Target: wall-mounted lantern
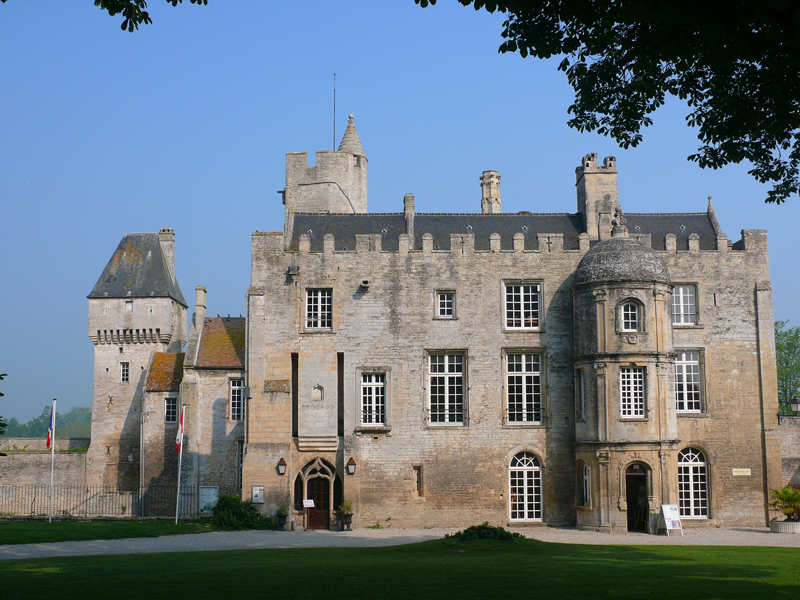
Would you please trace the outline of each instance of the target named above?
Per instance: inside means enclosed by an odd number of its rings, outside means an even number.
[[[346,471],[348,475],[354,475],[354,474],[356,470],[356,464],[353,458],[351,457],[347,463],[346,466]]]
[[[800,400],[795,396],[791,399],[790,404],[790,409],[791,409],[793,413],[797,413],[800,409]]]
[[[287,466],[285,459],[282,456],[277,464],[278,475],[285,475]]]

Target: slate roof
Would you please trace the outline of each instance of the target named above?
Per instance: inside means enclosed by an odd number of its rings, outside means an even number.
[[[146,386],[146,391],[178,391],[182,380],[185,353],[155,353],[151,366]]]
[[[206,317],[203,325],[203,329],[200,337],[196,360],[194,366],[198,368],[211,368],[244,369],[246,337],[245,317]]]
[[[577,268],[574,284],[609,282],[657,282],[669,285],[671,281],[669,270],[663,260],[649,245],[630,237],[617,236],[599,242],[584,255]]]
[[[124,236],[88,297],[93,298],[122,298],[169,297],[186,307],[188,306],[177,282],[170,275],[157,233],[129,233]]]
[[[508,213],[494,215],[472,214],[436,214],[416,213],[414,226],[416,246],[421,247],[423,234],[432,233],[435,250],[450,250],[450,233],[475,233],[475,250],[489,250],[489,236],[493,233],[501,234],[501,250],[512,250],[514,233],[524,233],[526,250],[538,250],[538,233],[562,233],[565,251],[579,249],[578,237],[583,231],[581,214],[556,213],[552,214]],[[404,214],[319,214],[297,213],[294,218],[293,232],[289,250],[298,251],[299,235],[311,232],[311,252],[323,252],[323,237],[329,233],[335,235],[335,251],[354,251],[356,247],[355,234],[383,234],[382,249],[391,252],[398,250],[398,236],[406,231]],[[665,250],[665,235],[674,232],[678,250],[688,250],[688,236],[693,233],[700,235],[700,250],[716,250],[716,231],[707,213],[643,214],[625,214],[630,235],[650,234],[653,250]]]

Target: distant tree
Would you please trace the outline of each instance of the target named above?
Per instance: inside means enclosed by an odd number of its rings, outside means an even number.
[[[562,55],[558,69],[564,72],[575,93],[575,101],[569,108],[569,126],[579,131],[594,131],[612,137],[622,148],[635,147],[642,141],[642,128],[652,124],[652,114],[671,95],[687,102],[690,110],[685,121],[697,129],[700,146],[688,159],[707,169],[749,160],[753,167],[747,172],[760,182],[773,184],[765,201],[780,203],[800,190],[800,3],[783,0],[669,0],[617,0],[609,3],[592,0],[512,0],[506,1],[458,0],[463,5],[506,14],[499,52],[517,52],[523,57],[549,58]],[[437,0],[414,0],[424,8]]]
[[[793,414],[789,406],[792,397],[800,395],[800,326],[788,327],[788,320],[775,321],[775,337],[778,387],[780,414],[789,415]]]
[[[103,10],[107,10],[110,16],[120,14],[124,17],[120,29],[132,32],[137,30],[140,24],[153,24],[149,14],[146,10],[147,6],[146,0],[94,0],[94,4]],[[208,0],[189,0],[192,4],[203,5],[208,5]],[[165,0],[174,7],[183,2],[181,0]],[[0,0],[4,3],[8,0]]]
[[[56,438],[82,437],[86,438],[90,437],[91,419],[91,407],[74,407],[65,414],[56,413]],[[15,437],[44,438],[49,426],[51,406],[45,405],[41,413],[37,416],[21,424],[16,418],[11,418],[8,422],[7,437]]]

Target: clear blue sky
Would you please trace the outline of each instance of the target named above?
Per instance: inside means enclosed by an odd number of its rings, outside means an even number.
[[[176,229],[176,273],[187,300],[193,305],[195,285],[207,286],[209,314],[243,314],[250,264],[250,233],[282,230],[283,210],[277,190],[284,189],[284,153],[332,148],[332,78],[337,73],[337,137],[341,137],[351,112],[369,161],[369,207],[371,212],[401,212],[404,193],[415,193],[417,212],[477,212],[480,208],[479,174],[488,168],[500,171],[503,212],[576,212],[574,169],[587,152],[618,157],[620,202],[626,212],[703,212],[711,194],[723,230],[735,241],[744,227],[768,229],[776,317],[800,324],[796,270],[799,206],[797,196],[781,207],[762,203],[767,191],[748,176],[744,165],[708,172],[685,160],[698,146],[694,132],[684,124],[685,107],[675,100],[660,110],[639,149],[622,150],[601,135],[575,133],[565,125],[572,92],[555,63],[498,54],[502,17],[462,7],[454,0],[440,0],[438,6],[421,10],[413,1],[210,1],[206,8],[185,3],[175,9],[162,0],[148,2],[154,23],[132,34],[119,30],[121,20],[97,9],[91,0],[11,1],[0,5],[0,266],[0,372],[9,375],[0,385],[0,415],[28,420],[53,398],[59,398],[59,412],[91,404],[93,347],[87,336],[87,296],[124,233]]]

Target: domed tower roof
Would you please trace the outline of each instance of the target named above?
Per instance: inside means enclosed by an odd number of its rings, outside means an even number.
[[[646,244],[623,234],[599,242],[583,257],[576,271],[574,285],[592,283],[619,282],[655,282],[670,285],[672,280],[666,265],[659,255]]]
[[[354,115],[350,114],[348,125],[340,144],[338,151],[343,151],[366,158],[362,145],[354,125]]]

